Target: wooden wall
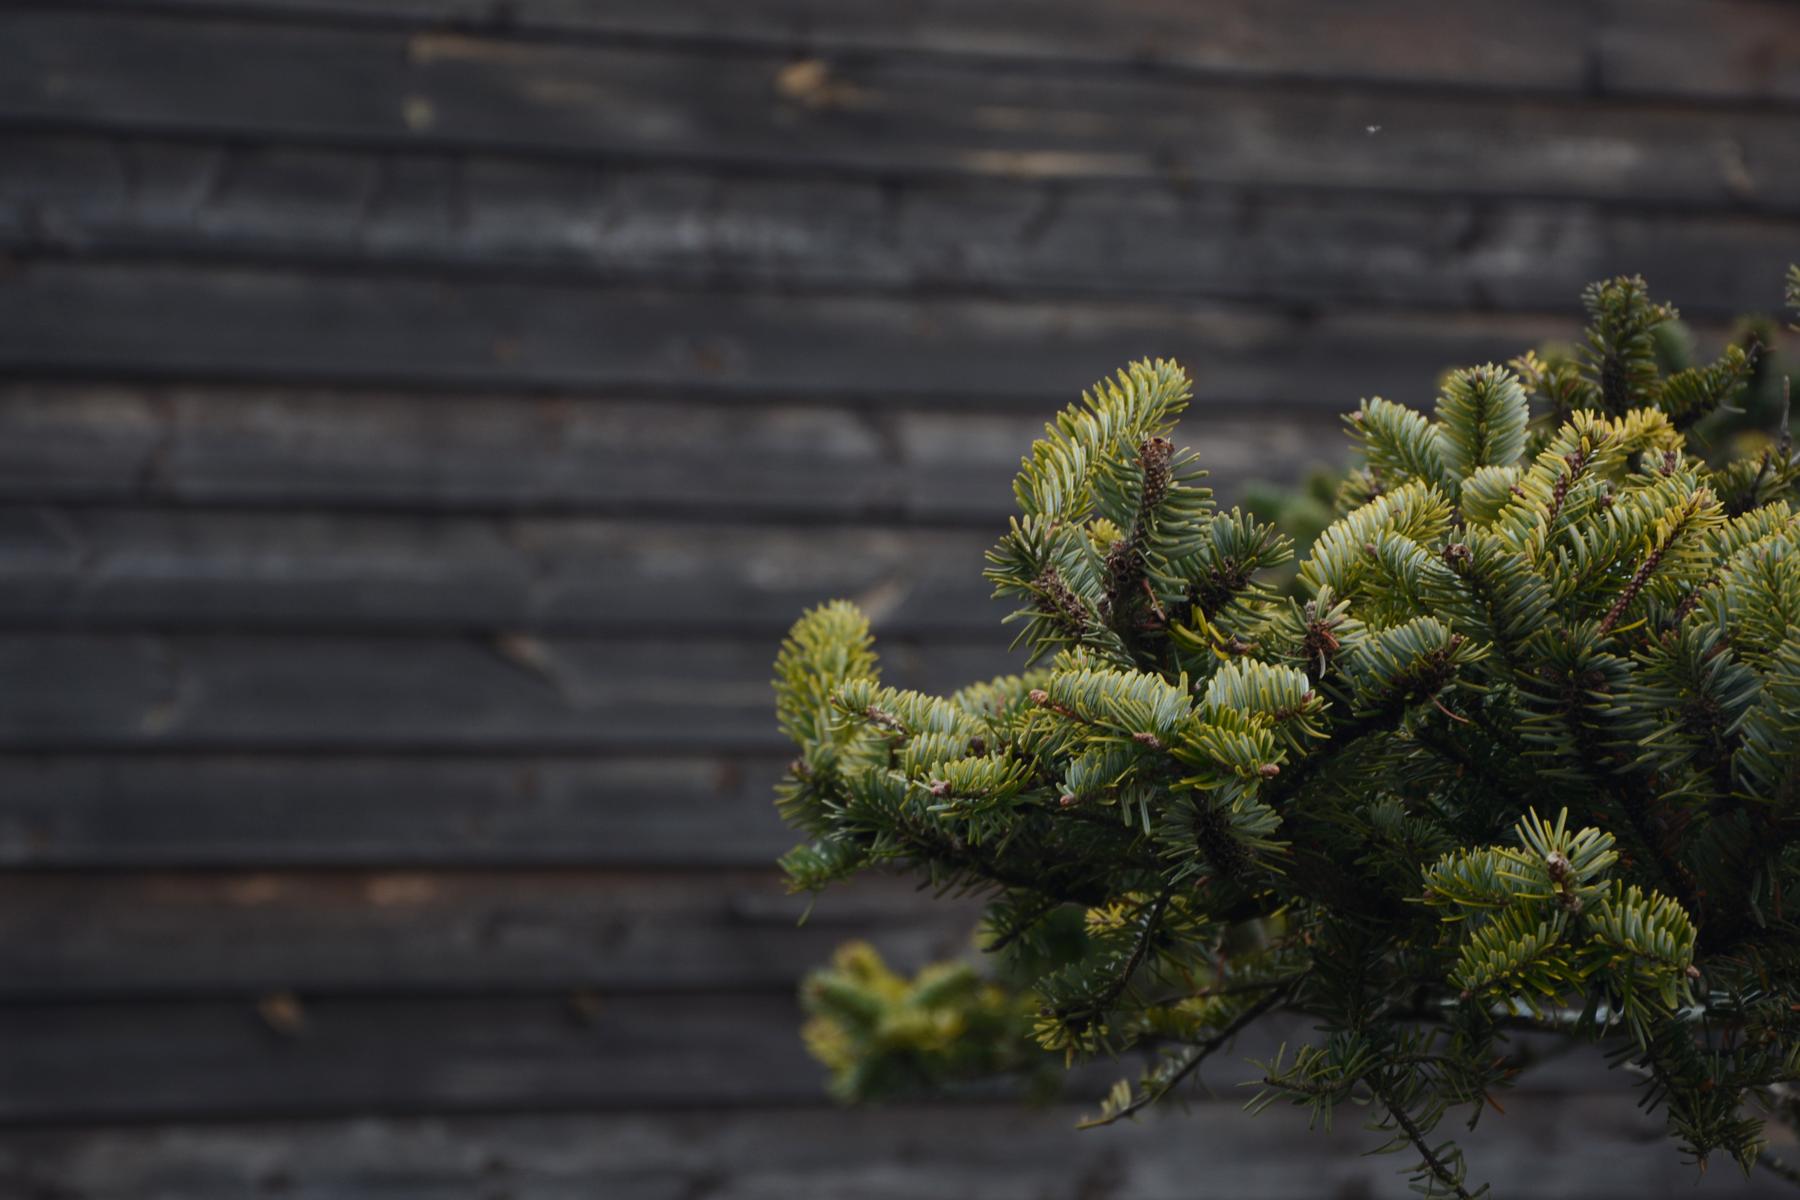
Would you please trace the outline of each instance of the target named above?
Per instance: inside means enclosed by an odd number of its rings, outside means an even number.
[[[1066,1107],[1032,1114],[990,1099],[876,1112],[831,1109],[795,1037],[794,979],[844,936],[868,935],[905,963],[960,947],[967,915],[880,880],[826,897],[802,929],[767,864],[787,843],[767,800],[782,757],[765,685],[777,637],[803,604],[849,594],[877,616],[894,681],[940,687],[1009,663],[977,575],[1024,441],[1052,409],[1129,356],[1177,355],[1197,377],[1196,441],[1226,496],[1337,455],[1336,414],[1367,393],[1426,403],[1437,371],[1570,334],[1583,281],[1641,270],[1706,333],[1777,300],[1782,265],[1800,258],[1800,9],[1766,2],[1173,0],[70,0],[0,5],[0,985],[0,1195],[67,1198],[398,1197],[1358,1197],[1399,1193],[1392,1159],[1360,1160],[1355,1128],[1307,1139],[1293,1114],[1242,1117],[1230,1065],[1187,1121],[1073,1137]],[[1509,1196],[1686,1196],[1692,1178],[1611,1078],[1558,1071],[1483,1124],[1475,1161]],[[1717,1166],[1699,1195],[1753,1194]]]

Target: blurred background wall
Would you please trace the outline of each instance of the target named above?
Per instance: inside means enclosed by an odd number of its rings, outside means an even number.
[[[963,947],[970,912],[879,881],[825,896],[803,929],[768,864],[787,843],[768,798],[783,761],[765,684],[778,635],[803,604],[848,594],[876,616],[892,681],[938,688],[1010,664],[978,573],[1024,444],[1053,409],[1130,356],[1178,356],[1197,380],[1189,428],[1225,500],[1339,457],[1336,415],[1368,393],[1428,405],[1437,372],[1572,335],[1584,281],[1640,271],[1714,343],[1737,314],[1774,308],[1783,264],[1800,258],[1800,10],[1788,3],[1330,0],[67,0],[0,9],[0,1124],[0,1195],[28,1197],[1241,1197],[1355,1197],[1398,1193],[1393,1159],[1359,1160],[1356,1130],[1308,1139],[1295,1113],[1240,1116],[1234,1063],[1187,1122],[1073,1136],[1070,1115],[982,1102],[836,1111],[797,1041],[794,981],[844,936],[865,935],[903,965]],[[1475,1140],[1471,1158],[1510,1195],[1686,1196],[1691,1179],[1615,1078],[1555,1071]],[[1718,1167],[1699,1195],[1751,1194]]]

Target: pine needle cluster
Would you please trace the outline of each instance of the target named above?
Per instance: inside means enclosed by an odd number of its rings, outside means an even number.
[[[1677,316],[1631,277],[1588,288],[1589,331],[1577,354],[1452,371],[1430,414],[1374,397],[1347,418],[1361,463],[1339,490],[1337,515],[1297,566],[1297,595],[1267,582],[1293,555],[1288,535],[1248,513],[1215,507],[1197,456],[1172,438],[1191,388],[1175,363],[1136,362],[1059,415],[1024,460],[1014,489],[1020,512],[988,557],[987,577],[1013,610],[1027,669],[941,698],[884,686],[863,615],[839,601],[802,616],[775,664],[779,719],[799,747],[778,802],[807,840],[783,860],[795,889],[815,890],[870,867],[904,868],[941,891],[976,890],[991,899],[982,938],[1020,988],[1035,1044],[1069,1062],[1138,1047],[1154,1057],[1142,1079],[1118,1085],[1092,1123],[1110,1123],[1174,1094],[1205,1060],[1264,1017],[1298,1013],[1310,1035],[1255,1066],[1256,1107],[1292,1102],[1324,1122],[1347,1101],[1365,1106],[1389,1148],[1410,1152],[1414,1185],[1426,1196],[1482,1195],[1440,1122],[1459,1109],[1471,1127],[1546,1046],[1589,1041],[1635,1075],[1686,1155],[1757,1162],[1765,1117],[1795,1119],[1800,1077],[1800,463],[1785,428],[1746,455],[1710,466],[1687,442],[1693,425],[1732,403],[1758,366],[1755,344],[1676,371],[1659,365],[1657,337]],[[907,1052],[936,1079],[1013,1060],[1004,1003],[963,974],[906,986],[849,960],[808,983],[814,1028],[846,1094],[881,1094],[881,1057],[857,1057],[884,1019],[916,1032]],[[956,1051],[941,1032],[985,1021],[987,1046]]]

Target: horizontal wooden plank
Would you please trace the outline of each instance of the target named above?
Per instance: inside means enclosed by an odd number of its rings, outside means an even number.
[[[0,876],[0,1001],[83,997],[442,992],[495,994],[592,988],[607,991],[771,990],[786,995],[843,940],[871,940],[891,962],[909,969],[968,951],[980,904],[935,899],[904,878],[868,878],[817,897],[789,896],[773,868],[750,872],[443,871],[15,874]]]
[[[306,998],[274,1007],[254,995],[228,1001],[150,1000],[0,1004],[0,1122],[130,1119],[207,1114],[231,1115],[679,1106],[696,1103],[807,1102],[821,1096],[822,1072],[800,1046],[798,1009],[792,997],[755,994],[620,996],[575,989],[559,995],[510,998]]]
[[[532,996],[309,996],[305,993],[188,1000],[145,998],[0,1004],[0,1122],[100,1121],[181,1117],[438,1112],[804,1103],[821,1098],[824,1072],[802,1049],[795,998],[763,993],[616,993],[581,989]],[[1578,1089],[1609,1092],[1629,1104],[1629,1079],[1607,1069],[1597,1047],[1541,1061],[1519,1079],[1519,1107],[1533,1095]],[[1312,1037],[1308,1017],[1280,1017],[1256,1026],[1206,1068],[1205,1083],[1232,1089],[1254,1075],[1245,1061],[1272,1057],[1279,1045]],[[1139,1075],[1146,1051],[1080,1068],[1068,1082],[1071,1096],[1095,1100],[1116,1078]],[[1007,1080],[968,1090],[969,1099],[1017,1093]]]
[[[66,1195],[88,1200],[233,1200],[267,1192],[342,1200],[427,1200],[498,1193],[540,1200],[660,1200],[700,1194],[715,1200],[843,1200],[916,1200],[920,1196],[1132,1200],[1316,1200],[1401,1195],[1400,1158],[1365,1155],[1373,1137],[1349,1118],[1329,1130],[1307,1131],[1302,1113],[1286,1108],[1251,1116],[1228,1093],[1192,1108],[1098,1131],[1075,1132],[1080,1107],[902,1106],[432,1118],[190,1124],[0,1132],[0,1175],[21,1195]],[[1768,1175],[1751,1179],[1722,1163],[1704,1174],[1679,1162],[1657,1115],[1645,1115],[1617,1096],[1536,1096],[1485,1117],[1474,1134],[1444,1123],[1467,1148],[1473,1178],[1493,1183],[1496,1195],[1556,1200],[1721,1200],[1768,1195]]]
[[[531,865],[765,867],[797,840],[776,815],[772,793],[788,756],[721,757],[688,748],[669,758],[606,758],[359,755],[351,758],[137,753],[92,757],[0,755],[0,867],[193,867]]]
[[[1360,395],[1427,396],[1445,368],[1502,357],[1574,330],[1575,321],[1541,317],[1338,310],[1317,314],[1197,304],[1042,302],[760,295],[504,283],[468,283],[243,269],[35,261],[16,266],[0,294],[0,370],[106,376],[447,387],[630,390],[648,387],[792,397],[912,397],[943,405],[1009,402],[1038,414],[1135,357],[1173,357],[1188,365],[1201,399],[1343,411]]]
[[[801,65],[780,50],[704,52],[628,46],[558,45],[439,32],[334,30],[274,24],[26,10],[0,15],[0,114],[12,121],[138,132],[475,149],[500,147],[554,155],[620,155],[891,173],[916,171],[1065,178],[1165,178],[1401,191],[1581,196],[1644,204],[1800,210],[1800,167],[1790,153],[1800,116],[1762,107],[1722,113],[1609,101],[1399,92],[1345,87],[1292,89],[1132,75],[1115,77],[856,55]]]
[[[0,1003],[0,1125],[217,1117],[588,1109],[652,1110],[710,1105],[793,1105],[822,1100],[826,1073],[802,1048],[800,1007],[793,996],[757,992],[622,994],[577,987],[566,992],[502,997],[249,995],[231,999],[127,999]],[[1115,1078],[1140,1072],[1143,1058],[1135,1056],[1079,1069],[1068,1083],[1071,1096],[1095,1100]],[[1559,1062],[1545,1066],[1544,1088],[1611,1083],[1588,1062],[1575,1073]],[[1246,1035],[1237,1048],[1246,1056],[1272,1054],[1279,1039],[1298,1030],[1286,1020]],[[990,1080],[962,1090],[966,1099],[1020,1098],[1018,1080]],[[1245,1077],[1247,1068],[1235,1058],[1214,1068],[1229,1085]]]
[[[447,518],[95,508],[63,510],[40,507],[0,509],[0,626],[160,629],[257,628],[415,632],[495,629],[603,633],[687,630],[776,639],[805,607],[835,595],[857,599],[882,633],[992,635],[1008,610],[981,576],[991,532],[868,527],[792,528],[576,518]]]
[[[446,512],[598,512],[698,517],[721,522],[755,518],[801,521],[885,520],[972,525],[995,537],[1014,507],[1010,484],[1021,457],[1054,409],[1073,397],[1081,384],[1066,384],[1031,413],[958,412],[636,400],[185,386],[70,385],[41,382],[0,384],[0,497],[10,501],[67,504],[141,502],[204,506],[394,509]],[[1274,412],[1228,408],[1202,400],[1183,424],[1184,435],[1203,448],[1216,494],[1233,502],[1252,479],[1293,482],[1312,465],[1338,460],[1346,447],[1337,415],[1324,411]]]
[[[1354,22],[1332,4],[1303,0],[1258,6],[1241,0],[1215,5],[1202,23],[1162,0],[1121,0],[1103,16],[1090,6],[1059,0],[1027,5],[1014,0],[898,4],[807,0],[659,5],[642,0],[521,0],[503,11],[462,0],[107,0],[71,4],[62,5],[305,21],[353,26],[396,25],[536,36],[652,39],[771,47],[791,51],[933,54],[1077,67],[1174,68],[1235,76],[1318,77],[1461,87],[1503,86],[1580,91],[1598,74],[1582,57],[1600,47],[1589,41],[1595,15],[1538,0],[1503,14],[1476,9],[1436,10],[1421,0],[1383,0],[1365,5]],[[1722,22],[1727,34],[1756,14],[1753,9]],[[1723,37],[1697,46],[1700,59]]]
[[[539,638],[516,633],[462,638],[214,635],[0,634],[0,673],[12,682],[0,697],[0,748],[49,750],[65,748],[427,749],[445,752],[607,751],[642,754],[659,750],[786,749],[775,725],[768,683],[776,639],[719,640],[698,631],[683,638]],[[999,632],[982,642],[935,639],[927,646],[889,639],[883,655],[884,678],[893,684],[941,691],[1018,668]]]
[[[1236,77],[1315,78],[1463,88],[1542,89],[1585,93],[1800,100],[1800,48],[1792,16],[1778,1],[1740,0],[1697,8],[1687,3],[1614,0],[1574,7],[1549,0],[1531,0],[1503,7],[1438,5],[1426,0],[1380,0],[1358,4],[1353,13],[1327,0],[1227,0],[1209,5],[1205,22],[1168,0],[1117,0],[1103,9],[1077,0],[945,0],[897,5],[876,0],[727,0],[671,5],[646,0],[517,0],[503,9],[461,0],[88,0],[111,7],[368,24],[433,25],[510,34],[651,38],[763,45],[792,51],[930,54],[1074,67],[1181,70]]]
[[[1654,93],[1667,87],[1684,95],[1714,99],[1757,98],[1787,104],[1800,97],[1800,23],[1789,5],[1778,2],[1729,3],[1697,8],[1677,0],[1646,4],[1631,0],[1608,0],[1603,6],[1602,29],[1594,47],[1601,88],[1628,94]]]
[[[1472,306],[1560,311],[1593,279],[1640,272],[1693,316],[1768,310],[1778,299],[1769,264],[1800,259],[1800,222],[1753,216],[1612,211],[1584,202],[1498,201],[1288,191],[1161,182],[1048,184],[944,179],[865,180],[813,175],[781,177],[415,153],[338,152],[263,145],[201,144],[21,134],[0,138],[0,241],[19,255],[134,255],[344,265],[397,270],[754,286],[1229,298],[1276,302]]]

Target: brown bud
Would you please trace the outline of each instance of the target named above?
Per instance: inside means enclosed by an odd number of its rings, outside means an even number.
[[[1569,859],[1560,851],[1553,850],[1546,857],[1545,861],[1547,870],[1552,880],[1560,884],[1568,878],[1572,870],[1572,865]]]
[[[1272,778],[1280,774],[1280,768],[1278,764],[1272,763],[1264,763],[1258,769],[1258,774],[1264,778]]]
[[[929,785],[929,791],[934,797],[942,798],[948,795],[950,790],[949,784],[945,781],[941,780],[932,780]]]
[[[1029,699],[1035,704],[1042,706],[1048,704],[1050,697],[1046,690],[1035,688],[1028,693]]]
[[[1072,807],[1079,803],[1079,798],[1075,795],[1071,793],[1062,795],[1059,802],[1061,807],[1067,808]]]
[[[1163,744],[1156,734],[1152,732],[1144,731],[1132,734],[1132,740],[1139,744],[1155,750],[1160,750],[1164,748]]]

